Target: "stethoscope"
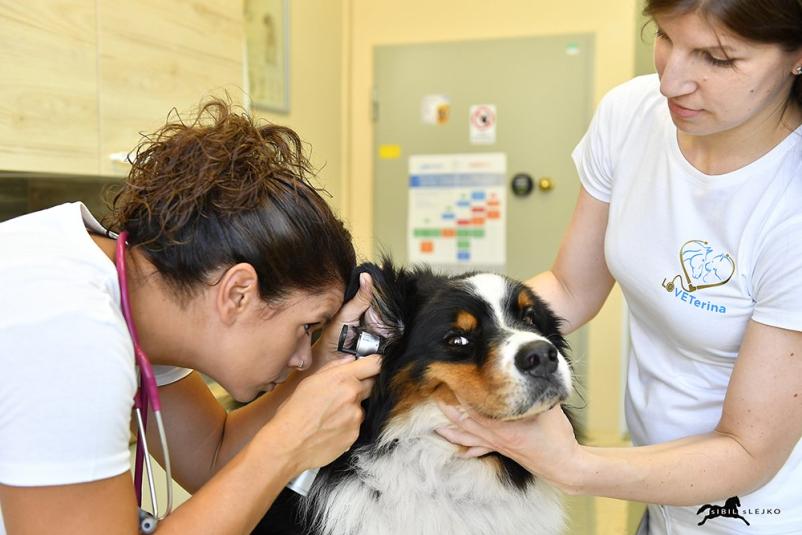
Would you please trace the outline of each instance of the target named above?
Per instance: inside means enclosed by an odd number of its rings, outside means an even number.
[[[127,283],[125,256],[127,231],[122,231],[116,241],[116,253],[115,262],[119,281],[122,310],[134,347],[135,360],[140,372],[139,387],[134,397],[134,407],[137,420],[138,436],[135,460],[134,483],[139,511],[139,532],[145,534],[150,534],[154,532],[159,521],[163,520],[172,510],[173,501],[171,467],[169,452],[161,412],[160,399],[153,369],[139,342],[139,338],[131,313]],[[166,473],[167,489],[167,507],[163,515],[159,516],[152,466],[146,438],[147,413],[149,403],[152,404],[152,410],[155,417],[164,458],[164,469]],[[147,475],[153,513],[149,513],[141,508],[143,464]]]

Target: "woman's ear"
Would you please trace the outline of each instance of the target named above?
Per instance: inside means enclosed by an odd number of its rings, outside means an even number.
[[[258,277],[252,265],[245,263],[239,263],[227,269],[217,284],[216,307],[221,320],[224,324],[229,325],[234,323],[253,307],[262,304],[259,294],[258,285]]]

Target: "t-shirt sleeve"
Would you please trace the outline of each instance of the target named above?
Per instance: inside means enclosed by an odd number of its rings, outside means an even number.
[[[655,74],[635,78],[610,90],[599,103],[588,130],[572,153],[572,157],[576,166],[580,180],[585,190],[596,199],[609,203],[613,192],[617,167],[626,158],[636,158],[641,156],[632,152],[642,150],[642,137],[655,130],[660,110],[664,108],[664,100],[659,91],[659,80]]]
[[[609,94],[600,102],[588,129],[572,153],[572,158],[574,162],[581,182],[585,190],[596,199],[609,203],[611,197],[613,173],[613,161],[611,147],[613,141],[612,137],[611,108],[613,98]]]
[[[790,330],[802,331],[802,215],[789,218],[771,231],[759,253],[753,276],[753,295],[755,303],[752,319],[763,324]]]
[[[136,384],[131,343],[123,327],[80,312],[67,311],[46,318],[46,322],[12,321],[0,328],[0,477],[0,483],[18,486],[57,485],[93,481],[119,475],[129,469],[129,425]]]

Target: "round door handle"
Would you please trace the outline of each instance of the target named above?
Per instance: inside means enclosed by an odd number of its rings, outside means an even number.
[[[541,177],[538,181],[538,189],[543,192],[547,192],[553,189],[554,185],[552,179],[548,177]]]

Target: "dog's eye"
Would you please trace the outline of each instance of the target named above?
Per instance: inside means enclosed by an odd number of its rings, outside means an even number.
[[[453,335],[449,337],[446,340],[449,345],[454,346],[464,346],[469,345],[470,341],[465,336],[459,335]]]
[[[522,318],[523,322],[529,325],[534,326],[536,325],[535,320],[535,313],[534,309],[530,307],[524,310]]]

